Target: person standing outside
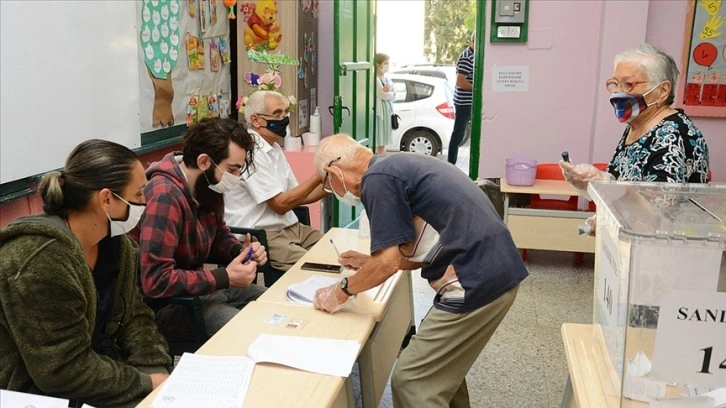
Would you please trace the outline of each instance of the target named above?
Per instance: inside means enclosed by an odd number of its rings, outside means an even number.
[[[337,259],[342,265],[356,273],[316,292],[315,307],[330,312],[341,309],[349,297],[377,286],[401,269],[421,269],[421,276],[428,281],[436,293],[433,306],[406,348],[401,352],[391,378],[394,407],[469,407],[469,400],[465,376],[513,304],[520,284],[528,275],[511,235],[486,195],[459,169],[431,156],[403,153],[374,154],[347,135],[340,134],[327,137],[321,141],[314,159],[317,172],[324,177],[323,187],[347,205],[363,204],[369,218],[371,234],[370,255],[348,250]],[[403,255],[406,246],[416,239],[415,217],[419,217],[439,233],[439,242],[428,251],[422,262],[415,262]]]
[[[376,103],[375,107],[376,117],[376,153],[385,153],[387,145],[393,145],[391,117],[394,113],[393,108],[393,101],[395,97],[395,91],[393,85],[386,76],[389,69],[389,55],[382,53],[377,53],[375,57],[377,71],[376,72]]]
[[[208,335],[214,334],[248,303],[256,300],[266,289],[253,283],[257,275],[257,266],[267,262],[266,249],[257,242],[241,242],[232,234],[224,221],[224,193],[236,187],[240,182],[240,176],[251,166],[254,141],[240,124],[231,119],[205,119],[188,129],[182,140],[183,152],[170,152],[161,161],[151,165],[146,172],[149,182],[144,190],[147,208],[139,224],[130,234],[139,243],[141,268],[140,281],[143,292],[151,298],[165,298],[177,296],[200,296],[203,306],[203,315]],[[179,328],[179,323],[186,317],[186,311],[177,305],[168,305],[157,311],[157,321],[164,334]],[[209,268],[204,265],[210,255],[227,266]]]
[[[249,175],[244,175],[241,183],[224,195],[226,224],[231,226],[263,229],[267,232],[269,254],[271,265],[278,270],[286,271],[300,259],[323,235],[320,231],[300,222],[292,209],[300,205],[316,202],[327,194],[321,188],[322,178],[316,173],[301,184],[298,183],[280,145],[286,134],[286,127],[289,122],[288,113],[289,102],[286,97],[276,91],[257,91],[250,95],[245,105],[245,119],[248,125],[248,132],[254,140],[253,169]]]
[[[455,165],[458,158],[458,149],[464,138],[468,126],[471,119],[471,113],[473,89],[474,58],[475,32],[472,32],[469,46],[461,53],[457,61],[456,66],[457,75],[454,95],[455,117],[454,126],[450,140],[448,152],[448,162]]]

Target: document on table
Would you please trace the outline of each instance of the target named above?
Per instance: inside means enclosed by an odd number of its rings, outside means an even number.
[[[314,302],[314,298],[316,290],[325,287],[329,286],[339,281],[341,278],[318,275],[314,275],[303,281],[289,285],[287,292],[287,297],[289,301],[296,303],[307,304],[312,305]]]
[[[242,407],[254,368],[254,362],[251,358],[243,356],[210,356],[184,353],[178,364],[163,385],[161,390],[152,403],[151,408],[167,408]]]
[[[307,371],[335,376],[348,377],[361,346],[356,340],[342,340],[319,338],[274,335],[262,333],[257,338],[249,347],[248,356],[258,363],[266,362],[279,364]]]
[[[69,399],[64,399],[27,393],[5,390],[0,390],[0,407],[5,408],[25,408],[29,407],[46,408],[67,408],[69,405]]]

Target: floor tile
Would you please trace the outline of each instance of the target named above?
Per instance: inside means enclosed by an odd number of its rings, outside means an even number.
[[[564,322],[587,323],[592,322],[593,284],[593,254],[585,254],[583,265],[575,266],[573,253],[529,250],[526,263],[530,275],[520,286],[517,298],[509,312],[467,375],[467,380],[472,408],[559,408],[568,373],[560,329]],[[434,293],[418,270],[412,272],[414,306],[417,326],[431,306]],[[392,408],[390,381],[380,403],[379,408]],[[358,396],[356,406],[360,408],[361,402]]]

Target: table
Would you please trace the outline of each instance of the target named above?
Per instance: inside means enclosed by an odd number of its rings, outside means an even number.
[[[608,355],[602,333],[598,325],[565,323],[561,329],[568,366],[569,376],[561,404],[561,408],[601,408],[619,407],[624,408],[647,408],[651,404],[626,398],[621,399],[621,381]],[[638,350],[629,345],[639,344],[645,345],[646,355],[652,360],[652,350],[655,344],[656,329],[634,328],[628,327],[625,337],[632,340],[625,346],[625,360],[632,359]],[[664,394],[668,397],[675,397],[679,395],[678,387],[668,385]]]
[[[361,390],[364,408],[377,407],[384,390],[404,338],[414,323],[412,288],[410,271],[399,271],[378,287],[357,295],[354,303],[345,307],[354,312],[371,316],[376,323],[358,359],[361,381]],[[313,275],[334,276],[349,276],[356,272],[345,270],[339,274],[333,274],[299,269],[303,262],[337,263],[337,255],[330,242],[332,238],[341,252],[352,249],[369,254],[370,238],[359,238],[357,229],[332,228],[314,247],[257,300],[261,302],[291,304],[287,299],[287,286],[302,281]],[[296,307],[309,307],[300,304]]]
[[[537,249],[595,253],[595,240],[586,235],[579,235],[578,226],[585,224],[585,220],[595,213],[587,211],[575,211],[522,208],[510,208],[510,194],[535,194],[569,196],[580,196],[579,192],[563,180],[536,180],[533,186],[510,186],[503,177],[501,183],[501,191],[505,194],[504,211],[504,221],[510,231],[516,246],[522,249]]]
[[[247,349],[260,333],[309,337],[322,337],[334,339],[357,340],[361,345],[368,339],[374,326],[373,318],[369,315],[344,311],[333,315],[309,308],[302,308],[291,305],[255,301],[249,304],[198,350],[197,354],[208,355],[216,355],[243,356],[247,354]],[[307,372],[283,366],[263,363],[256,365],[245,401],[244,407],[307,407],[311,408],[328,407],[346,407],[353,406],[352,388],[349,381],[344,378]],[[159,387],[136,407],[149,407],[162,387]],[[269,318],[275,314],[283,315],[287,318],[277,325],[269,324]],[[300,328],[289,328],[287,322],[294,319],[302,319],[306,323]]]

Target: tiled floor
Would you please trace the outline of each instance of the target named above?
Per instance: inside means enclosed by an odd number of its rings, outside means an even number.
[[[568,374],[567,365],[560,329],[563,322],[592,323],[594,256],[586,253],[583,265],[575,266],[575,253],[528,250],[526,263],[530,275],[521,285],[516,301],[468,374],[467,379],[471,405],[475,408],[559,408]],[[420,323],[431,306],[434,292],[420,276],[419,270],[413,273],[413,291],[416,323]],[[468,143],[460,148],[456,166],[468,174],[469,169],[470,150]],[[379,408],[392,407],[390,382],[380,402]],[[361,408],[362,404],[358,396],[356,406]],[[358,387],[354,372],[354,390]],[[439,156],[442,160],[446,160],[446,156]]]
[[[587,254],[582,266],[574,266],[574,253],[529,250],[526,262],[530,275],[521,285],[517,300],[467,376],[467,382],[470,394],[471,406],[477,408],[559,408],[567,377],[567,365],[560,330],[561,325],[566,322],[587,323],[592,322],[593,254]],[[432,304],[433,292],[424,279],[417,273],[413,274],[413,284],[416,321],[420,322]],[[380,403],[380,407],[392,407],[389,383]],[[362,406],[359,399],[356,406]]]

